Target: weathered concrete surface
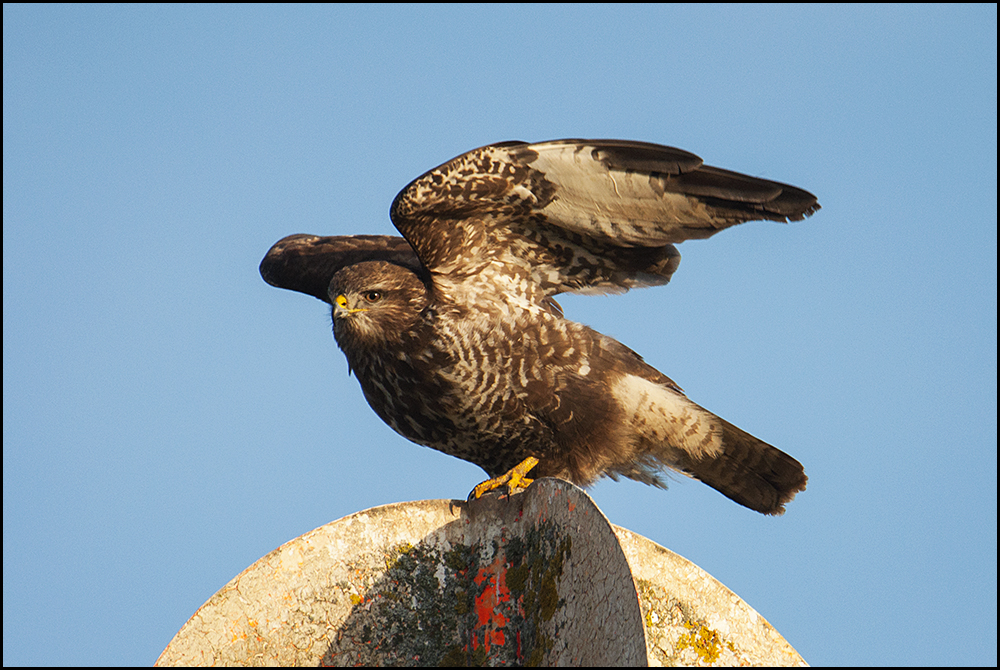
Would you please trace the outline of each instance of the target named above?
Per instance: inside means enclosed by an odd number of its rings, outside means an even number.
[[[643,612],[649,666],[805,666],[806,662],[770,624],[738,596],[695,564],[648,539],[618,526],[613,526],[628,559]]]
[[[558,480],[539,480],[526,492],[509,497],[492,495],[473,502],[437,500],[395,504],[359,512],[301,536],[261,559],[218,592],[190,619],[159,658],[158,665],[633,665],[644,664],[646,656],[641,614],[626,560],[610,525],[587,495],[575,486]]]
[[[800,664],[804,662],[764,620],[727,589],[691,563],[644,538],[611,526],[584,491],[561,480],[541,479],[524,492],[510,497],[493,495],[474,502],[439,500],[394,504],[363,511],[318,528],[276,549],[232,580],[195,613],[161,655],[157,665],[635,665],[656,664]]]

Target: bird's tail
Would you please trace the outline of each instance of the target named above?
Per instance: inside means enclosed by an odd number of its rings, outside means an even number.
[[[737,503],[764,514],[779,515],[784,513],[784,505],[793,499],[798,492],[805,490],[808,479],[801,464],[794,458],[726,421],[718,417],[722,427],[722,453],[706,454],[700,458],[685,458],[680,471],[714,488]]]
[[[778,515],[784,513],[784,505],[806,487],[807,478],[801,464],[790,456],[724,420],[688,399],[673,381],[643,363],[643,368],[634,373],[624,373],[612,387],[612,395],[627,419],[622,424],[631,438],[619,442],[632,445],[604,468],[604,472],[612,477],[619,475],[654,485],[664,486],[660,476],[665,467],[678,471],[703,482],[740,504],[765,514]]]

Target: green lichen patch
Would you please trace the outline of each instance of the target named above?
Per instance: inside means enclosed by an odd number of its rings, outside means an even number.
[[[562,536],[552,524],[541,523],[522,536],[501,537],[486,544],[450,545],[444,550],[432,543],[406,544],[391,548],[380,561],[386,568],[381,574],[356,570],[359,583],[350,584],[350,598],[354,608],[324,658],[332,662],[465,666],[541,664],[554,645],[554,631],[547,626],[563,603],[557,591],[567,558],[571,555],[572,541]]]

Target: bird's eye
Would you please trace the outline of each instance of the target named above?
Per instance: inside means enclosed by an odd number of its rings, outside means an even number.
[[[383,293],[379,291],[368,291],[363,294],[363,296],[367,302],[371,303],[375,303],[379,301],[383,298]]]

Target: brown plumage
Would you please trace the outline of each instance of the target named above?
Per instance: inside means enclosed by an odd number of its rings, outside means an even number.
[[[797,221],[820,209],[815,197],[802,189],[703,165],[694,154],[653,144],[611,140],[563,140],[533,144],[506,142],[470,151],[415,179],[394,200],[390,218],[404,237],[292,235],[275,244],[261,263],[261,274],[270,284],[310,294],[333,305],[334,335],[373,410],[406,438],[480,465],[493,478],[532,455],[540,460],[532,475],[561,477],[585,486],[602,476],[627,477],[661,487],[668,468],[701,480],[742,505],[766,514],[780,514],[808,479],[798,461],[691,402],[673,381],[645,363],[639,355],[611,338],[564,318],[553,296],[563,292],[606,292],[667,283],[680,261],[673,243],[710,236],[724,228],[750,220]]]

